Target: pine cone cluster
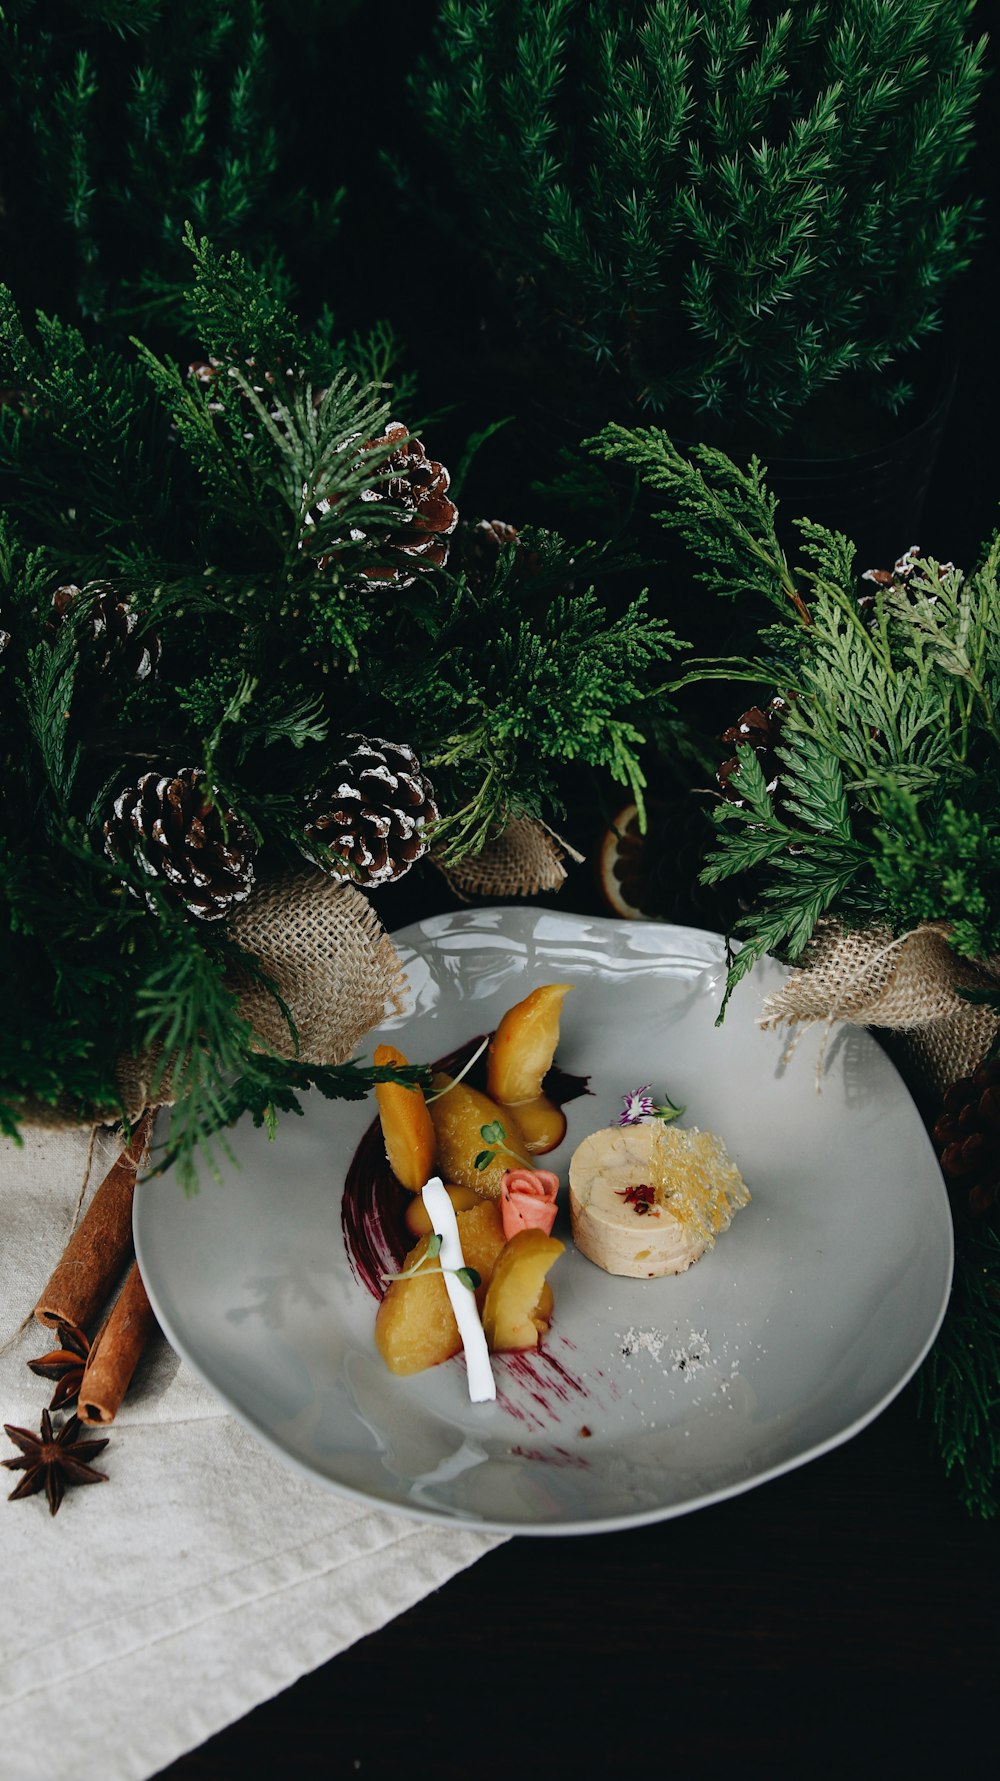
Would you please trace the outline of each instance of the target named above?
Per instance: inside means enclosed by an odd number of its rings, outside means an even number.
[[[173,774],[147,773],[116,797],[112,816],[104,825],[105,850],[112,860],[134,864],[168,891],[172,898],[201,920],[221,920],[248,897],[254,880],[255,846],[248,830],[233,810],[214,804],[205,787],[205,773],[199,768],[184,768]],[[156,899],[147,895],[146,901],[155,912]]]
[[[764,709],[754,706],[745,711],[736,722],[721,734],[721,742],[732,747],[747,745],[752,747],[759,762],[772,798],[776,803],[780,801],[780,783],[781,767],[775,752],[786,702],[781,697],[774,697]],[[744,800],[739,791],[738,771],[740,764],[739,756],[735,754],[720,765],[717,771],[717,780],[723,795],[731,802],[741,806]]]
[[[932,1134],[943,1172],[955,1194],[961,1196],[970,1215],[977,1220],[992,1214],[1000,1196],[1000,1062],[999,1058],[980,1065],[972,1076],[958,1080],[945,1093],[942,1112],[934,1125]]]
[[[312,793],[301,846],[307,857],[328,869],[340,870],[361,886],[376,886],[398,880],[427,850],[423,829],[438,816],[432,788],[409,744],[353,735],[346,738],[350,751],[334,770],[327,784]]]

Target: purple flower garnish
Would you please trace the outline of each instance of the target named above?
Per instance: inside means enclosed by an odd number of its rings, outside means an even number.
[[[646,1119],[655,1117],[657,1111],[651,1096],[651,1085],[647,1084],[628,1092],[623,1097],[623,1111],[619,1117],[618,1124],[622,1127],[639,1123]]]
[[[623,1127],[658,1119],[667,1124],[684,1114],[685,1108],[674,1105],[667,1095],[661,1104],[654,1102],[651,1095],[651,1085],[647,1084],[624,1094],[623,1099],[623,1110],[618,1119],[619,1126]]]

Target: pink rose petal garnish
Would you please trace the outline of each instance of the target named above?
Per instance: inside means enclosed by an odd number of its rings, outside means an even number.
[[[558,1176],[550,1171],[518,1168],[504,1172],[501,1184],[500,1204],[504,1234],[508,1241],[519,1231],[527,1229],[540,1229],[546,1234],[551,1234],[557,1211]]]

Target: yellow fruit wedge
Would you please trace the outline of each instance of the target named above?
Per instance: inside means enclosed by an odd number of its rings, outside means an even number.
[[[544,1077],[552,1065],[559,1037],[560,1014],[564,998],[573,985],[556,983],[540,986],[504,1014],[490,1042],[487,1085],[489,1094],[506,1106],[535,1101],[541,1096]]]
[[[519,1231],[504,1247],[495,1264],[483,1308],[483,1325],[490,1352],[517,1351],[536,1348],[551,1316],[551,1297],[545,1277],[549,1269],[564,1251],[564,1243],[536,1229]]]
[[[463,1346],[439,1262],[433,1258],[408,1277],[390,1281],[376,1315],[375,1343],[389,1370],[400,1376],[420,1372],[457,1354]],[[481,1201],[468,1210],[456,1214],[464,1263],[482,1277],[476,1298],[482,1310],[496,1261],[505,1248],[501,1214],[495,1201]],[[405,1257],[402,1273],[416,1266],[427,1253],[429,1231]]]
[[[436,1136],[438,1166],[444,1180],[470,1188],[480,1196],[495,1199],[499,1197],[504,1171],[524,1163],[527,1152],[524,1138],[514,1113],[463,1081],[454,1083],[447,1075],[435,1075],[432,1084],[434,1093],[428,1108]],[[502,1142],[482,1137],[482,1127],[502,1127],[504,1135]],[[485,1168],[476,1170],[476,1158],[488,1149],[494,1150],[493,1158]]]
[[[395,1083],[378,1083],[375,1090],[387,1159],[395,1179],[411,1192],[419,1193],[434,1171],[436,1148],[435,1131],[422,1090]],[[406,1066],[408,1059],[392,1045],[379,1045],[373,1054],[376,1066],[395,1065]]]
[[[407,1228],[414,1237],[429,1235],[432,1229],[430,1217],[427,1211],[422,1197],[418,1195],[407,1203],[404,1219]],[[467,1211],[482,1202],[482,1198],[472,1188],[456,1185],[448,1185],[446,1190],[457,1213]]]

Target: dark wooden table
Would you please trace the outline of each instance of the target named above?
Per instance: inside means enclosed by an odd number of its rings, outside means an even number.
[[[418,1605],[162,1772],[164,1781],[226,1781],[291,1773],[374,1781],[408,1774],[442,1781],[539,1775],[568,1776],[668,1775],[675,1759],[696,1775],[954,1774],[992,1736],[1000,1661],[1000,1523],[971,1520],[942,1470],[910,1386],[873,1425],[835,1452],[728,1502],[640,1530],[575,1538],[517,1538],[497,1549]]]

